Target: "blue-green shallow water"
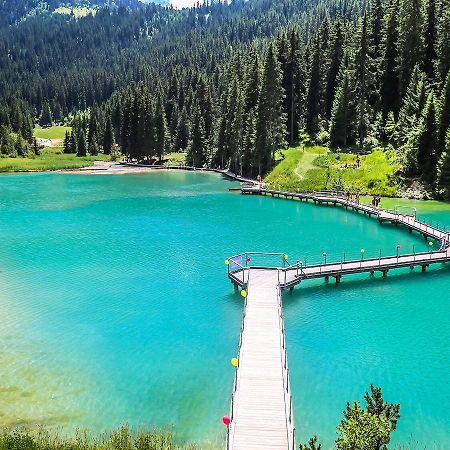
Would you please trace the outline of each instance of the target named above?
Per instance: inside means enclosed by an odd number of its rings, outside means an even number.
[[[179,172],[113,176],[46,174],[0,176],[0,424],[41,423],[72,429],[78,427],[102,431],[126,421],[135,426],[172,424],[180,442],[197,441],[205,448],[223,443],[224,431],[220,417],[228,411],[233,372],[229,360],[235,355],[242,313],[242,301],[229,284],[223,262],[228,255],[247,250],[285,251],[295,260],[319,261],[324,250],[330,258],[359,257],[362,247],[366,257],[394,253],[397,243],[406,249],[426,250],[426,241],[403,230],[344,210],[228,193],[231,183],[211,174]],[[346,401],[361,398],[371,382],[382,385],[386,399],[402,403],[402,416],[393,442],[407,444],[412,433],[413,439],[437,448],[450,448],[449,375],[450,325],[447,312],[450,269],[437,268],[425,274],[398,271],[386,280],[364,276],[346,277],[339,287],[319,281],[305,283],[284,298],[287,338],[296,423],[300,442],[317,433],[327,449],[332,444]],[[450,224],[450,212],[432,212],[428,215]]]

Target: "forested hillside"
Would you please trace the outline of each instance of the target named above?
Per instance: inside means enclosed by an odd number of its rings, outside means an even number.
[[[448,196],[450,180],[450,80],[448,73],[450,66],[450,6],[447,0],[372,0],[365,9],[363,3],[349,1],[237,0],[228,5],[214,2],[188,10],[179,11],[152,4],[138,7],[107,6],[84,18],[40,13],[0,30],[0,63],[1,125],[27,140],[31,130],[18,129],[17,120],[12,120],[12,110],[20,110],[27,125],[38,119],[43,126],[54,121],[70,120],[75,129],[66,139],[66,152],[79,152],[79,144],[88,151],[109,153],[115,142],[131,160],[158,160],[168,151],[186,151],[188,164],[229,167],[235,172],[250,176],[263,175],[273,167],[275,151],[295,142],[310,142],[358,152],[368,152],[377,147],[395,149],[404,177],[417,178],[437,195]]]

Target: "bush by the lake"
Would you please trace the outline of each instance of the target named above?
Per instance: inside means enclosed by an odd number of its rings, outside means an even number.
[[[105,434],[97,439],[86,433],[77,433],[77,436],[73,438],[66,438],[46,429],[30,430],[25,428],[11,429],[5,429],[0,432],[0,450],[195,450],[196,446],[189,446],[179,447],[174,442],[171,431],[158,430],[134,432],[125,424],[116,430]]]
[[[339,450],[385,450],[390,441],[391,434],[397,427],[397,423],[400,416],[400,404],[393,404],[384,401],[382,395],[382,389],[371,385],[370,392],[366,392],[364,396],[366,406],[365,410],[361,407],[359,402],[347,403],[343,418],[336,430],[338,435],[336,442],[336,448]],[[315,435],[308,443],[299,445],[300,450],[321,450],[321,445],[318,441]]]

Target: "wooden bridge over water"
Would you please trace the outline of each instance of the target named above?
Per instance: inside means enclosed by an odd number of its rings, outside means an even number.
[[[339,193],[322,192],[308,193],[294,193],[271,190],[255,185],[248,185],[241,188],[242,194],[267,195],[342,207],[376,217],[380,223],[387,222],[403,225],[411,232],[418,232],[426,238],[439,242],[439,247],[433,251],[358,260],[334,262],[323,264],[306,265],[299,261],[290,265],[285,254],[277,253],[247,252],[228,258],[228,276],[234,285],[246,289],[247,293],[239,345],[238,358],[239,363],[236,369],[231,402],[230,422],[227,435],[227,450],[244,450],[268,449],[275,450],[295,450],[295,434],[283,318],[281,289],[290,289],[308,279],[333,277],[339,283],[343,275],[381,272],[384,278],[391,269],[420,266],[423,272],[432,264],[450,262],[450,233],[437,227],[418,221],[414,215],[401,214],[397,211],[386,211],[351,200]],[[251,265],[251,258],[256,255],[266,255],[278,259],[279,264],[269,265]]]

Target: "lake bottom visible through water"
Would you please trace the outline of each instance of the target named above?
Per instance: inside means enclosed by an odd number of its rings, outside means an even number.
[[[79,427],[98,433],[127,422],[133,427],[172,427],[178,443],[197,442],[203,448],[222,448],[226,432],[220,418],[228,412],[234,372],[229,360],[236,355],[243,310],[243,300],[228,281],[224,261],[230,255],[245,251],[285,252],[294,261],[320,262],[325,251],[329,260],[359,258],[362,247],[366,257],[395,253],[398,244],[402,252],[427,250],[427,242],[416,234],[343,209],[227,192],[235,184],[214,174],[175,171],[146,174],[117,175],[41,174],[8,175],[0,176],[0,230],[2,238],[0,256],[0,426],[42,424],[69,433]],[[392,446],[411,444],[411,448],[450,448],[450,391],[449,376],[450,321],[448,313],[450,266],[438,265],[424,274],[407,270],[392,271],[385,280],[379,274],[344,277],[339,285],[318,280],[306,282],[283,296],[286,335],[298,444],[316,434],[324,448],[331,448],[347,401],[362,400],[371,383],[382,387],[386,401],[401,403],[401,415]],[[450,209],[427,208],[427,203],[419,203],[419,213],[450,226]]]

